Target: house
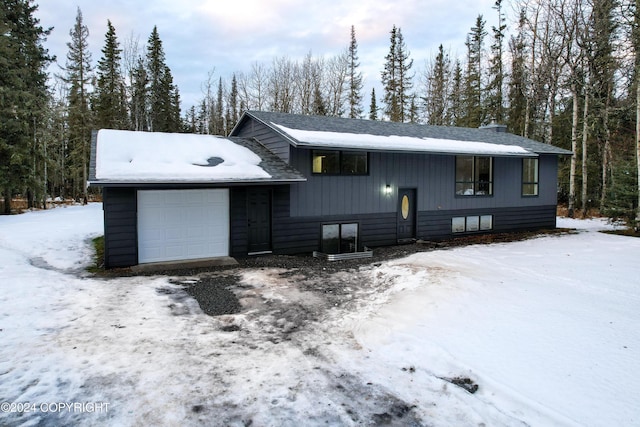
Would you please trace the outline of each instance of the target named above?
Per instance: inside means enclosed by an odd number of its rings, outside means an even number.
[[[288,194],[278,196],[280,211],[273,213],[273,250],[280,252],[310,252],[314,250],[330,253],[355,250],[417,239],[439,240],[469,233],[497,232],[556,227],[558,156],[572,154],[566,150],[507,133],[504,126],[494,125],[479,129],[432,126],[352,119],[249,111],[243,115],[230,135],[238,137],[254,138],[304,175],[308,180],[281,188]]]
[[[151,262],[203,258],[222,255],[241,256],[265,253],[293,254],[317,251],[330,254],[350,252],[419,239],[439,240],[461,235],[555,227],[558,157],[572,152],[507,133],[502,125],[478,129],[417,125],[365,120],[249,111],[244,113],[228,138],[179,134],[175,135],[102,130],[96,136],[91,185],[102,186],[104,193],[106,264],[111,267]],[[247,151],[234,158],[225,147],[231,143]],[[137,158],[123,153],[136,140]],[[179,158],[181,166],[171,169],[166,164]],[[156,149],[155,139],[162,141],[162,149]],[[118,157],[116,162],[107,160],[112,155]],[[222,173],[232,165],[233,173]]]
[[[271,193],[294,182],[305,181],[303,176],[255,140],[239,138],[227,138],[203,135],[139,132],[104,129],[93,133],[89,184],[103,189],[105,267],[111,268],[158,262],[176,261],[222,257],[234,253],[241,247],[244,254],[271,250]]]

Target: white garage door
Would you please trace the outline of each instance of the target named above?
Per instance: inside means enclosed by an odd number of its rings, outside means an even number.
[[[160,190],[138,191],[138,263],[184,260],[225,256],[229,255],[229,198],[228,189],[205,190]]]

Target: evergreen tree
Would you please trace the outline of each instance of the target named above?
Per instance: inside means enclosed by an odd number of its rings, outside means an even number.
[[[369,119],[372,120],[378,120],[378,110],[376,98],[375,88],[372,88],[370,105],[369,112]]]
[[[78,7],[74,26],[70,31],[71,41],[67,43],[68,50],[65,70],[66,74],[64,81],[69,85],[68,102],[68,115],[69,141],[71,148],[70,174],[74,183],[73,188],[77,196],[82,192],[85,202],[87,197],[87,185],[89,161],[89,148],[92,126],[92,119],[89,104],[90,97],[89,88],[92,77],[91,55],[88,45],[89,30],[83,22],[83,16],[81,11]]]
[[[395,34],[397,38],[396,47],[398,86],[398,94],[397,98],[400,108],[400,122],[404,122],[411,119],[411,116],[415,105],[412,105],[414,98],[410,92],[413,86],[412,80],[413,76],[409,73],[413,64],[413,60],[409,58],[410,54],[406,47],[400,27]]]
[[[238,103],[238,94],[236,74],[232,74],[231,89],[229,95],[230,119],[228,124],[229,132],[236,123],[239,118]]]
[[[131,91],[130,112],[132,129],[136,131],[149,131],[149,120],[147,104],[148,102],[148,85],[149,81],[144,59],[139,57],[131,76]]]
[[[482,54],[484,38],[486,35],[484,28],[485,22],[481,14],[476,18],[476,23],[468,35],[465,44],[467,47],[467,66],[465,78],[463,99],[464,105],[464,117],[462,121],[463,126],[472,127],[478,127],[484,123],[484,115],[482,103]]]
[[[363,78],[361,73],[357,71],[359,66],[357,48],[358,50],[354,25],[351,28],[351,40],[348,52],[349,66],[349,117],[352,118],[360,118],[362,114],[363,110],[361,105],[362,99]]]
[[[313,97],[313,115],[327,116],[327,108],[325,104],[320,86],[320,82],[317,80],[314,86]]]
[[[389,54],[385,57],[386,61],[382,75],[382,81],[384,89],[384,93],[385,113],[390,121],[399,122],[404,122],[409,115],[410,105],[410,97],[409,92],[412,87],[412,77],[409,73],[412,66],[413,61],[409,59],[409,53],[406,47],[400,28],[396,28],[394,24],[391,34]]]
[[[446,123],[450,125],[459,126],[464,126],[465,124],[464,102],[463,91],[463,75],[462,66],[457,59],[453,67],[453,72],[451,90],[449,96],[447,112],[448,112]]]
[[[512,37],[510,42],[511,70],[511,77],[508,84],[508,115],[507,124],[510,132],[524,136],[525,118],[527,109],[526,106],[527,101],[526,96],[527,74],[525,66],[525,57],[527,48],[525,39],[524,28],[526,21],[526,14],[524,8],[520,13],[517,34]]]
[[[422,98],[427,116],[427,123],[431,125],[445,125],[446,121],[447,108],[448,88],[450,77],[450,62],[448,54],[445,53],[441,44],[435,59],[431,68],[427,73],[426,82],[427,89],[426,96]]]
[[[497,10],[498,18],[498,26],[492,26],[494,41],[491,47],[491,57],[488,71],[489,73],[489,81],[486,88],[487,96],[486,115],[489,119],[502,124],[504,121],[503,88],[504,79],[503,60],[503,42],[506,28],[504,16],[502,10],[502,0],[496,0],[494,8]]]
[[[217,95],[215,105],[211,112],[213,116],[211,121],[212,123],[211,130],[211,134],[216,135],[224,135],[224,118],[223,113],[224,109],[223,100],[223,83],[220,77],[217,91]]]
[[[107,22],[108,29],[105,38],[105,45],[102,50],[103,57],[98,61],[97,70],[97,83],[94,106],[95,116],[95,127],[98,129],[104,128],[119,129],[128,129],[130,125],[128,121],[124,80],[120,70],[121,52],[116,36],[115,29],[110,21]]]
[[[385,58],[386,61],[384,67],[381,77],[384,92],[383,101],[385,105],[384,113],[388,116],[389,120],[394,121],[400,121],[400,108],[398,104],[398,92],[397,69],[397,65],[398,61],[397,56],[397,30],[394,24],[391,31],[389,52]]]
[[[165,61],[165,53],[156,27],[154,26],[153,30],[148,40],[146,61],[149,84],[148,91],[149,125],[149,130],[159,132],[178,132],[181,128],[179,97],[177,86],[174,85],[171,72]]]
[[[47,102],[46,74],[45,69],[52,60],[43,46],[43,42],[52,29],[43,29],[34,15],[38,5],[32,5],[30,0],[0,0],[0,191],[4,197],[4,213],[11,213],[11,198],[16,192],[28,189],[35,193],[36,186],[40,189],[38,173],[33,168],[36,154],[34,144],[37,140],[36,131],[42,124]]]

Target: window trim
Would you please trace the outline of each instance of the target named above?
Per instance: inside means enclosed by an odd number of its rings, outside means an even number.
[[[311,149],[311,172],[313,175],[336,176],[367,176],[371,173],[369,171],[370,159],[370,153],[366,151],[333,150],[333,149]],[[314,169],[314,163],[316,156],[316,152],[327,152],[338,153],[338,167],[339,171],[335,173],[315,172]],[[355,154],[364,154],[366,162],[366,173],[345,173],[344,168],[343,157],[344,153]]]
[[[470,233],[478,233],[489,232],[494,229],[494,214],[479,214],[477,215],[463,215],[451,217],[451,233],[455,235]]]
[[[320,230],[320,248],[322,253],[334,254],[333,253],[325,252],[324,241],[324,226],[338,226],[338,250],[339,250],[336,254],[349,253],[353,253],[357,252],[360,244],[360,223],[355,221],[347,221],[343,222],[333,222],[321,223]],[[345,225],[349,226],[351,225],[355,225],[356,231],[354,249],[352,252],[342,252],[342,230]]]
[[[494,193],[494,156],[456,155],[454,159],[454,173],[455,177],[454,192],[455,197],[493,197]],[[458,160],[462,158],[472,158],[472,170],[471,172],[472,180],[468,181],[458,180]],[[486,159],[488,158],[490,162],[490,176],[488,181],[475,180],[478,161],[480,159]],[[459,184],[467,185],[471,184],[473,188],[473,194],[469,194],[459,193],[457,189]],[[477,188],[482,184],[488,184],[489,188],[489,192],[486,194],[479,194]]]
[[[539,158],[523,158],[521,163],[522,167],[521,182],[521,197],[539,197],[540,189],[540,183],[539,185],[540,177],[540,165]],[[535,161],[535,166],[536,168],[535,173],[535,181],[525,181],[525,161]],[[535,194],[525,194],[525,186],[530,186],[533,185],[535,189]]]

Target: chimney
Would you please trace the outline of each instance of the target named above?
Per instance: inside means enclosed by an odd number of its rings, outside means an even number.
[[[478,128],[491,131],[499,133],[506,133],[507,131],[507,126],[502,124],[498,124],[494,122],[484,126],[481,126]]]

